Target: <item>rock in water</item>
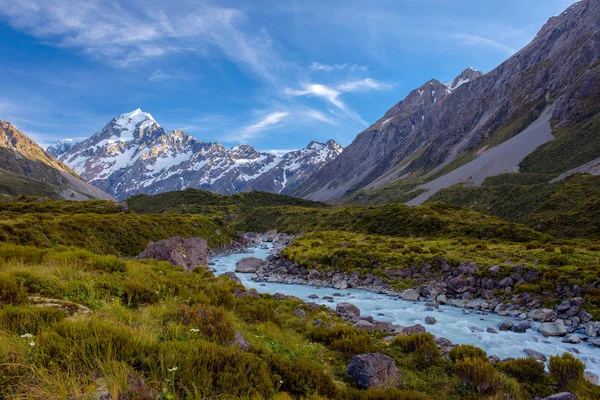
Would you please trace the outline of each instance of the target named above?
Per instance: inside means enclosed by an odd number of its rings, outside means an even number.
[[[551,322],[547,322],[540,324],[537,331],[546,337],[555,336],[565,336],[567,333],[567,331],[563,321],[559,319],[555,320],[557,321]]]
[[[424,320],[425,322],[426,323],[430,325],[436,324],[436,322],[437,322],[435,318],[431,316],[426,316]]]
[[[412,301],[417,301],[419,298],[419,292],[415,289],[408,289],[403,292],[402,291],[401,297],[403,300]]]
[[[357,320],[360,316],[360,309],[354,305],[346,302],[342,302],[337,304],[336,309],[336,313],[339,317],[350,320]]]
[[[255,273],[262,264],[264,260],[254,257],[248,257],[240,260],[236,263],[236,267],[235,272],[244,273]]]
[[[167,261],[175,265],[185,267],[188,271],[197,266],[207,266],[207,253],[208,245],[205,239],[199,237],[191,238],[173,237],[168,239],[150,243],[147,247],[137,258],[140,259],[153,259],[161,261]]]
[[[379,388],[394,386],[398,383],[399,373],[394,361],[391,357],[378,353],[361,354],[353,357],[350,364],[347,369],[348,374],[357,385],[362,388],[368,388],[372,387]]]

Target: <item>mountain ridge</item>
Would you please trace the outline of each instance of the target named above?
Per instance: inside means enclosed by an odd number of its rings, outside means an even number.
[[[156,194],[168,191],[195,188],[208,190],[221,194],[231,194],[243,191],[258,190],[280,193],[286,193],[305,180],[323,165],[340,154],[343,148],[332,140],[325,143],[311,142],[306,148],[290,152],[282,156],[261,152],[248,145],[238,145],[228,149],[218,142],[210,143],[201,141],[180,130],[166,132],[150,114],[137,109],[129,113],[122,114],[113,119],[102,129],[87,139],[71,146],[51,145],[53,152],[65,147],[65,152],[57,154],[59,158],[92,184],[120,199],[139,194]]]

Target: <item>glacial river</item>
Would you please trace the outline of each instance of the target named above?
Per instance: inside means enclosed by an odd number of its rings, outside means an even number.
[[[323,288],[304,285],[261,282],[252,281],[253,274],[236,273],[246,288],[255,288],[258,292],[272,294],[279,293],[295,296],[303,300],[325,305],[334,309],[338,302],[349,302],[360,308],[362,316],[372,316],[376,319],[403,326],[421,324],[433,335],[446,338],[456,344],[472,344],[483,349],[490,355],[496,355],[502,359],[509,357],[525,357],[523,349],[532,349],[547,356],[571,352],[585,363],[587,371],[600,375],[600,349],[583,341],[579,344],[562,343],[560,338],[546,338],[536,332],[537,323],[532,322],[532,328],[523,333],[515,333],[511,331],[500,331],[496,333],[485,332],[488,327],[497,328],[500,322],[508,319],[517,320],[509,317],[502,317],[495,314],[481,315],[475,313],[465,314],[462,308],[447,306],[441,306],[433,311],[426,311],[425,303],[405,301],[399,298],[357,289],[340,290],[331,288]],[[211,258],[217,275],[227,272],[234,272],[237,261],[250,256],[265,259],[270,253],[270,249],[252,248],[253,253],[236,254]],[[423,319],[427,316],[433,316],[438,322],[433,325],[426,325]],[[334,303],[323,300],[323,296],[333,296],[334,292],[342,296],[334,296]],[[319,295],[319,299],[308,299],[311,294]]]

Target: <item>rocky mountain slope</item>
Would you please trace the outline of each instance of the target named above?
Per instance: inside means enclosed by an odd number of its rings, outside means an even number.
[[[104,199],[111,199],[112,197],[84,181],[71,169],[45,151],[32,140],[8,122],[0,121],[0,187],[3,194],[14,195],[40,195],[58,199],[86,200],[91,198]]]
[[[329,163],[306,182],[294,190],[293,194],[317,200],[333,200],[363,190],[364,194],[376,198],[380,196],[369,191],[386,189],[386,201],[403,200],[421,194],[417,205],[440,189],[458,182],[469,182],[474,167],[479,174],[478,183],[488,176],[508,171],[522,171],[559,174],[600,157],[600,146],[597,116],[600,103],[600,0],[584,0],[573,5],[560,15],[549,20],[531,43],[495,69],[483,75],[469,68],[448,85],[432,80],[410,94],[354,140],[337,159]],[[524,131],[541,117],[546,109],[550,114],[548,129],[525,143],[531,147],[509,162],[499,163],[495,160],[464,169],[459,176],[428,186],[422,186],[476,160]],[[491,158],[503,158],[507,153],[503,151]],[[389,190],[390,185],[397,190]]]
[[[66,149],[62,154],[64,143],[51,147],[64,162],[95,186],[119,198],[124,198],[138,194],[153,194],[190,188],[200,188],[223,194],[230,194],[248,190],[259,190],[284,193],[304,181],[323,165],[337,157],[343,149],[336,142],[330,141],[324,144],[313,142],[304,149],[288,153],[281,157],[271,154],[259,152],[249,145],[235,146],[227,150],[222,144],[201,142],[180,130],[166,132],[150,114],[138,110],[120,115],[91,137]]]

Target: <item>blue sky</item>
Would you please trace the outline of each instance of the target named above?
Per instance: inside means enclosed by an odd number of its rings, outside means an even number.
[[[486,73],[529,42],[549,17],[558,14],[575,1],[571,0],[509,0],[499,1],[461,0],[261,0],[204,2],[189,0],[0,0],[0,40],[3,56],[0,65],[0,119],[11,121],[43,146],[61,138],[84,139],[100,129],[116,115],[139,108],[151,113],[166,130],[181,129],[203,141],[219,141],[227,145],[250,144],[261,150],[301,148],[313,140],[323,141],[333,138],[344,146],[404,96],[431,78],[449,82],[469,65]]]

